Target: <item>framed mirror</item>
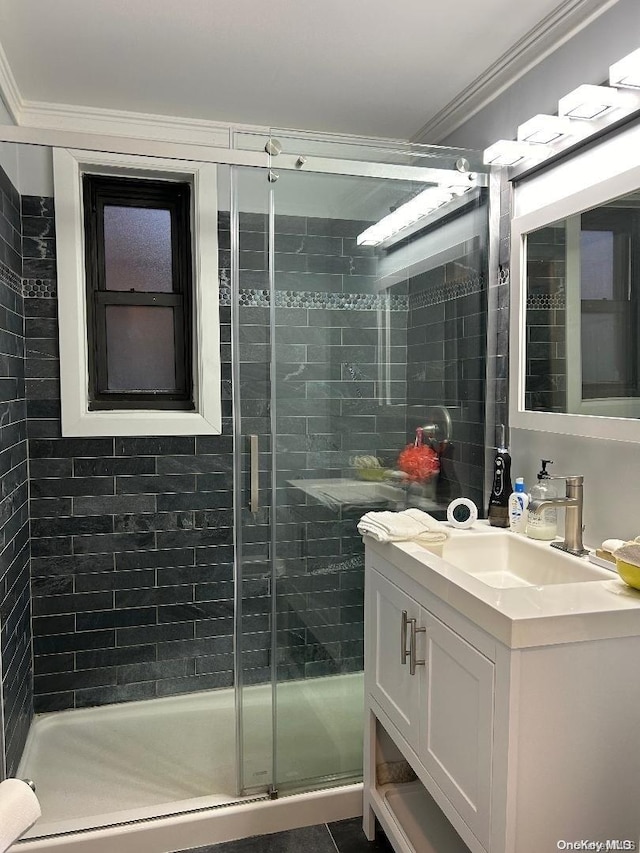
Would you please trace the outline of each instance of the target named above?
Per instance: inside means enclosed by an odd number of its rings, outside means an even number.
[[[512,427],[640,442],[640,169],[636,152],[640,132],[634,127],[518,185],[514,192],[515,217],[512,222],[512,287],[510,413]]]

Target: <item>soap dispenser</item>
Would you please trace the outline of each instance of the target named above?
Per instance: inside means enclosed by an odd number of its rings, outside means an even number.
[[[530,538],[540,540],[551,540],[557,536],[557,510],[553,507],[548,507],[537,513],[528,513],[526,528],[526,535]],[[552,460],[541,459],[541,469],[537,476],[538,482],[531,490],[530,502],[548,499],[556,497],[555,491],[550,482],[550,475],[547,471],[547,464],[553,464]]]

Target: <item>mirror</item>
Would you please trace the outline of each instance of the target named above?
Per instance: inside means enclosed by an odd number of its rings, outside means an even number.
[[[571,154],[548,166],[515,179],[512,198],[511,243],[509,418],[511,427],[570,435],[640,442],[640,167],[637,153],[640,140],[640,126],[635,124]]]
[[[525,234],[526,331],[525,354],[525,410],[629,418],[640,418],[640,192],[634,192],[588,210],[572,215]]]

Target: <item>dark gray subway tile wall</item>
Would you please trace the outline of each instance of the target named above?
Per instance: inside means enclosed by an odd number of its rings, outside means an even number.
[[[225,417],[223,437],[61,439],[60,434],[55,278],[25,281],[29,390],[28,408],[31,467],[32,559],[36,709],[48,710],[151,697],[233,684],[233,559],[231,378],[229,269],[223,265],[221,318]],[[362,669],[362,544],[354,529],[359,512],[342,515],[288,494],[288,479],[334,475],[347,469],[353,453],[372,451],[378,430],[374,389],[378,315],[372,291],[371,258],[355,251],[355,239],[362,223],[278,216],[278,266],[296,269],[279,280],[276,336],[279,432],[277,450],[282,469],[278,500],[276,560],[284,573],[277,586],[280,677],[306,677]],[[263,495],[268,492],[270,411],[269,332],[266,274],[260,247],[265,245],[265,218],[246,214],[241,222],[240,372],[243,430],[260,434]],[[243,525],[245,646],[241,663],[246,683],[268,680],[271,666],[271,603],[269,506],[256,518],[245,512]],[[24,199],[30,234],[46,242],[53,239],[53,206],[50,199]],[[228,217],[220,215],[221,262],[228,264]],[[334,258],[330,274],[322,274],[323,258]]]
[[[224,402],[223,435],[210,437],[61,438],[58,392],[57,307],[54,279],[40,280],[41,290],[25,299],[27,346],[29,441],[31,473],[31,521],[35,708],[39,711],[104,704],[226,686],[233,684],[233,580],[232,441],[229,399]],[[229,341],[230,308],[220,308],[222,340]],[[45,221],[39,230],[30,212],[32,232],[53,233]],[[43,220],[52,216],[51,202],[42,199]],[[225,384],[230,382],[230,364],[222,365]],[[29,199],[29,211],[37,210],[39,200]]]
[[[223,361],[223,436],[61,439],[55,266],[43,264],[55,256],[53,199],[30,197],[23,199],[25,229],[32,239],[24,248],[37,256],[25,259],[25,299],[31,487],[31,520],[35,691],[36,711],[105,704],[227,686],[233,684],[233,584],[232,439],[230,397],[230,307],[220,308]]]
[[[525,396],[525,408],[536,411],[565,412],[567,404],[566,395],[566,239],[565,228],[549,226],[532,233],[527,237],[527,312],[526,317],[527,339]]]
[[[4,726],[4,754],[1,758],[6,775],[15,775],[32,716],[31,628],[30,623],[28,484],[27,453],[27,422],[25,392],[24,349],[24,317],[22,291],[22,240],[19,194],[4,171],[0,167],[0,363],[2,367],[0,381],[0,656],[2,663],[1,695]]]
[[[247,514],[243,528],[243,561],[245,584],[257,584],[264,596],[245,601],[243,679],[248,684],[268,677],[271,594],[275,594],[277,629],[277,673],[279,680],[361,671],[363,662],[363,546],[355,526],[364,509],[324,506],[294,486],[291,481],[350,475],[353,455],[378,452],[382,427],[376,388],[380,298],[375,293],[375,259],[371,250],[356,247],[355,238],[369,223],[296,217],[276,217],[276,266],[290,271],[276,275],[275,349],[276,461],[275,554],[271,554],[267,506],[256,520]],[[269,435],[268,378],[263,369],[268,331],[268,281],[263,257],[250,256],[247,269],[241,269],[240,347],[243,432]],[[253,216],[241,217],[240,267],[247,267],[241,251],[248,245],[258,250],[266,245],[266,218]],[[397,435],[385,438],[401,447],[404,442],[404,421],[397,417]],[[275,587],[269,588],[271,556],[276,566]],[[321,251],[334,258],[331,264],[322,263]]]
[[[407,428],[409,434],[423,422],[430,406],[443,405],[448,408],[452,422],[452,441],[441,462],[441,470],[436,489],[436,497],[443,503],[461,496],[471,498],[482,511],[484,500],[485,388],[487,296],[484,253],[480,249],[456,260],[409,280],[409,306],[407,328]]]
[[[224,428],[223,436],[61,439],[53,203],[49,198],[23,198],[27,404],[31,485],[31,527],[34,649],[36,709],[42,711],[155,697],[231,685],[233,681],[234,551],[232,502],[231,321],[228,214],[220,216],[222,341]],[[355,238],[366,222],[276,217],[277,283],[275,320],[277,457],[276,553],[271,553],[268,501],[255,517],[243,509],[243,679],[247,684],[268,680],[274,662],[280,678],[303,678],[362,669],[363,611],[363,548],[355,526],[363,508],[323,506],[292,486],[290,480],[348,475],[355,455],[374,453],[391,466],[408,438],[407,389],[418,406],[442,402],[440,386],[425,387],[437,355],[412,348],[415,330],[428,324],[409,312],[401,299],[390,313],[391,371],[389,384],[395,409],[381,406],[377,395],[379,298],[375,291],[375,256],[355,245]],[[265,217],[241,216],[239,338],[242,432],[259,434],[262,494],[269,495],[271,392]],[[448,305],[431,330],[450,362],[463,355],[451,348],[461,334],[478,341],[483,333],[481,310],[471,293],[454,308]],[[465,445],[467,474],[475,474],[475,427],[482,422],[481,387],[471,352],[465,357],[466,419],[460,418],[459,446]],[[272,662],[271,595],[276,594],[277,658]],[[426,371],[407,365],[407,348]],[[275,558],[276,582],[272,588],[271,558]]]

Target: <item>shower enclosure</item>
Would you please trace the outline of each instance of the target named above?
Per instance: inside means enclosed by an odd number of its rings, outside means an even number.
[[[359,145],[329,138],[273,131],[269,166],[218,165],[218,229],[223,417],[223,435],[190,439],[99,439],[104,445],[76,447],[40,431],[32,443],[32,589],[36,713],[16,775],[34,779],[43,803],[44,816],[30,838],[358,782],[362,772],[363,545],[355,524],[368,509],[420,507],[442,518],[449,500],[462,495],[483,502],[487,231],[487,179],[475,153],[441,148]],[[147,546],[100,551],[82,535],[99,511],[113,519],[114,531],[154,532]],[[398,454],[415,440],[418,427],[438,459],[439,473],[422,483],[399,470]],[[76,477],[114,476],[113,490],[99,499],[71,483],[68,513],[47,488],[68,469]],[[26,322],[39,338],[55,338],[55,299],[39,305],[37,295],[24,299],[25,318],[51,318],[49,326]],[[410,203],[424,206],[407,224],[380,239],[364,232]],[[45,540],[63,533],[72,539],[70,582]],[[268,138],[244,132],[234,137],[237,151],[262,151]],[[77,597],[103,594],[91,614],[81,614]],[[125,456],[138,459],[139,474],[116,464]],[[424,209],[425,189],[438,188],[431,212]],[[73,620],[61,621],[59,606],[74,610]]]

